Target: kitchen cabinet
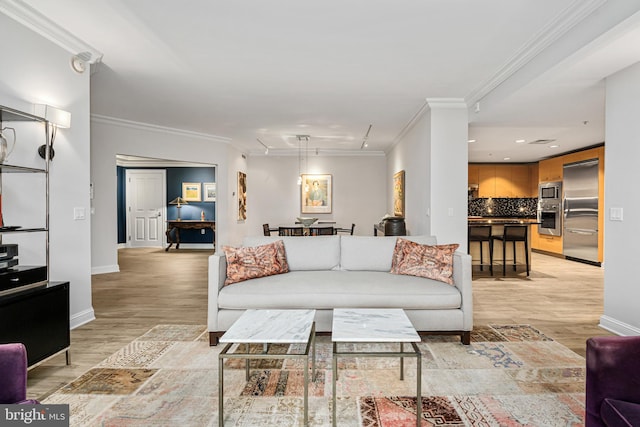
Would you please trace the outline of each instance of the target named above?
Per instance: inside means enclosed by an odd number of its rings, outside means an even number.
[[[538,173],[539,168],[537,163],[529,165],[529,197],[539,197],[538,183],[539,185],[539,171]]]
[[[494,197],[512,197],[511,169],[511,165],[495,165],[495,193]]]
[[[557,157],[540,161],[539,164],[539,182],[561,181],[563,172],[563,166],[565,162],[563,159],[564,155],[560,157]]]
[[[468,167],[468,182],[469,186],[474,185],[478,185],[479,183],[479,165],[475,164],[469,164]]]
[[[502,198],[516,198],[537,197],[537,164],[533,173],[531,165],[523,164],[476,164],[474,165],[469,165],[469,184],[473,184],[472,180],[477,176],[477,183],[479,186],[478,197],[483,198],[495,197]],[[534,179],[535,183],[532,185],[531,180]],[[531,191],[535,186],[535,191]]]
[[[479,178],[479,184],[478,197],[483,198],[496,197],[495,174],[495,165],[480,165],[478,174]]]
[[[561,236],[553,236],[538,234],[537,243],[537,247],[533,247],[535,248],[543,251],[557,254],[562,255],[563,249],[563,242]],[[533,246],[533,241],[531,245]]]
[[[511,181],[510,179],[511,187],[511,197],[521,198],[530,197],[530,169],[528,165],[512,165],[511,168]]]

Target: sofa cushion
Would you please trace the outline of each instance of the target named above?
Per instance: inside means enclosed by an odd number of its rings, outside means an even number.
[[[289,271],[283,242],[280,240],[269,244],[252,247],[235,248],[227,246],[223,246],[227,262],[225,286],[226,285],[250,279],[285,273]]]
[[[640,426],[640,404],[612,399],[604,399],[601,408],[601,417],[607,426],[612,427],[625,427]]]
[[[357,270],[380,271],[389,272],[391,268],[393,255],[396,242],[399,237],[393,236],[341,236],[341,258],[340,267],[344,270]],[[436,240],[435,236],[407,236],[404,238],[418,243],[436,245]]]
[[[461,305],[461,295],[457,288],[438,281],[418,277],[393,275],[387,272],[359,271],[334,271],[292,271],[286,274],[248,280],[223,287],[218,294],[218,306],[222,309],[297,309],[368,308],[387,308],[400,307],[404,309],[458,309]]]
[[[459,246],[458,244],[438,245],[423,245],[399,237],[394,250],[392,265],[390,272],[394,274],[417,276],[437,280],[449,284],[453,284],[453,254]]]
[[[245,237],[243,241],[243,245],[248,247],[261,245],[278,240],[283,240],[290,272],[291,271],[310,270],[325,270],[338,269],[340,261],[340,236],[315,236],[311,237],[305,236],[261,236]]]

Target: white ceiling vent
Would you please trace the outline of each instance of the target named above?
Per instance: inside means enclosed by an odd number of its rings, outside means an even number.
[[[550,143],[555,141],[555,139],[537,139],[539,140],[532,141],[527,144],[541,145]]]

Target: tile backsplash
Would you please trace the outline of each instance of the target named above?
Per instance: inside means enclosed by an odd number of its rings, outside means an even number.
[[[475,198],[468,201],[468,216],[497,217],[510,217],[535,218],[537,213],[537,198]]]

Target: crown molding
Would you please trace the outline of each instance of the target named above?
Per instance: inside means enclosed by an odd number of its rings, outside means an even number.
[[[92,64],[100,62],[104,54],[88,44],[54,22],[27,4],[20,0],[0,0],[0,12],[6,15],[61,47],[73,55],[81,53],[88,53],[92,56],[85,61]]]
[[[464,99],[460,98],[426,98],[426,105],[430,108],[459,109],[465,109],[469,108]]]
[[[129,128],[147,131],[190,137],[228,144],[232,142],[231,138],[180,129],[145,123],[128,120],[95,114],[91,114],[91,121],[97,123]]]
[[[208,163],[199,163],[162,159],[123,155],[116,155],[116,165],[118,166],[131,168],[136,167],[146,168],[149,167],[213,167],[216,166]]]
[[[387,154],[391,152],[404,137],[415,125],[429,109],[429,104],[426,98],[424,102],[412,117],[405,125],[394,139],[390,147],[386,152]]]
[[[554,43],[609,0],[575,0],[564,9],[556,18],[543,27],[513,55],[506,62],[493,76],[486,80],[478,87],[469,93],[465,98],[467,105],[473,105],[517,72],[535,57]]]
[[[309,157],[351,157],[349,156],[358,157],[385,157],[385,151],[373,150],[350,150],[328,149],[318,149],[318,153],[317,155],[315,148],[310,152]],[[264,150],[250,150],[247,154],[251,157],[298,157],[299,153],[297,149],[274,149],[270,148],[268,154],[265,154]]]

